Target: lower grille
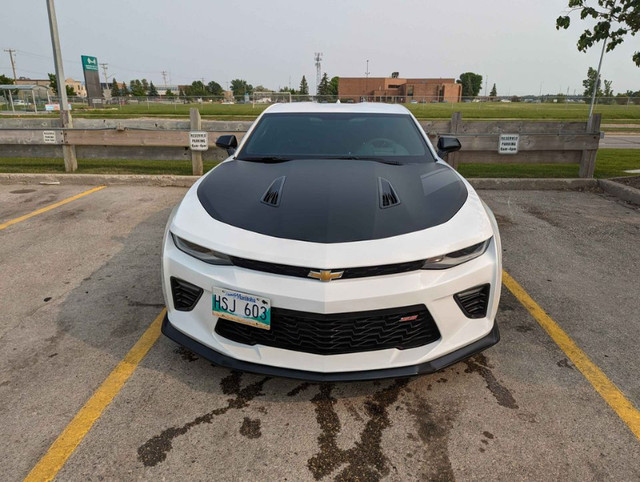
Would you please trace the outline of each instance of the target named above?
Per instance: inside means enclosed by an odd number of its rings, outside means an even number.
[[[440,333],[432,317],[424,305],[414,305],[406,307],[364,312],[329,314],[319,314],[276,308],[272,308],[271,317],[271,330],[265,330],[241,324],[223,318],[218,319],[215,329],[216,333],[230,340],[247,345],[262,345],[302,352],[325,355],[350,353],[388,349],[409,349],[432,343],[440,338]]]
[[[472,318],[482,318],[486,316],[490,289],[490,284],[487,284],[478,286],[454,295],[454,299],[467,317]]]
[[[203,293],[203,289],[197,286],[175,277],[171,277],[170,279],[174,308],[180,311],[189,311],[193,309]]]

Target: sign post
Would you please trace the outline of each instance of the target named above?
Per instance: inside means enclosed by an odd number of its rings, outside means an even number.
[[[206,151],[208,148],[208,132],[199,132],[202,128],[201,117],[198,108],[190,108],[190,131],[189,135],[192,161],[192,174],[200,176],[203,174],[203,170],[202,151]]]

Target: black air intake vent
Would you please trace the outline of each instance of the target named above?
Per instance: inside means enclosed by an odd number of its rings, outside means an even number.
[[[487,284],[478,286],[454,295],[454,299],[467,317],[472,318],[482,318],[486,316],[490,289],[490,284]]]
[[[380,208],[386,208],[394,206],[400,204],[400,200],[392,185],[388,180],[379,177],[379,179]]]
[[[280,203],[282,195],[282,190],[286,177],[285,175],[274,180],[265,193],[262,197],[261,202],[270,206],[277,207]]]
[[[171,276],[170,280],[174,306],[176,310],[183,311],[189,311],[193,309],[203,293],[203,289],[197,286],[180,279]]]

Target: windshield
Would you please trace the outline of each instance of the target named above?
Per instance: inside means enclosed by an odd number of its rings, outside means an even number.
[[[399,114],[339,113],[280,113],[263,115],[236,158],[241,160],[270,161],[274,162],[293,159],[333,159],[338,158],[351,159],[378,160],[402,164],[435,161],[424,139],[410,115]]]

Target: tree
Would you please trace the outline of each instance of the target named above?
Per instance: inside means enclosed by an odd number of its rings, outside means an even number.
[[[331,95],[331,91],[330,82],[326,73],[324,73],[318,86],[318,90],[317,95],[320,96],[327,96]]]
[[[261,85],[259,85],[253,88],[253,92],[273,92],[272,90],[265,87]]]
[[[2,74],[0,74],[0,85],[12,85],[14,84],[14,80]]]
[[[309,90],[307,81],[305,76],[303,74],[303,76],[300,83],[299,91],[300,95],[307,95],[309,94]]]
[[[482,76],[478,74],[471,72],[466,72],[461,74],[459,78],[456,82],[462,85],[462,97],[475,97],[479,94],[482,84]]]
[[[126,82],[123,82],[123,86],[121,90],[121,96],[126,97],[128,97],[130,93],[128,88]]]
[[[175,97],[175,94],[170,90],[172,89],[167,89],[165,93],[165,97],[171,98]]]
[[[568,0],[569,13],[577,11],[581,13],[579,17],[583,20],[589,17],[597,21],[592,30],[587,27],[581,35],[577,43],[578,50],[584,52],[600,41],[608,42],[606,52],[611,51],[623,42],[627,34],[635,35],[640,29],[640,0],[596,0],[597,6],[590,6],[591,0]],[[556,18],[556,29],[568,29],[571,22],[570,14]],[[640,68],[640,51],[635,51],[632,57],[633,62]]]
[[[141,97],[146,95],[146,91],[142,83],[139,79],[136,79],[129,82],[131,94],[135,97]]]
[[[147,95],[150,97],[156,97],[158,96],[158,92],[155,86],[152,81],[151,81]]]
[[[330,91],[330,95],[334,96],[336,98],[338,97],[339,91],[339,76],[335,76],[331,78],[329,86]]]
[[[55,74],[49,73],[48,72],[49,83],[49,87],[51,88],[55,95],[59,94],[58,93],[57,78]],[[65,84],[66,95],[69,97],[73,97],[77,95],[73,87]]]
[[[496,84],[494,83],[492,88],[490,92],[490,97],[492,100],[496,98],[498,94],[497,95],[497,91]]]
[[[207,84],[206,89],[208,94],[214,96],[222,96],[224,95],[224,91],[221,85],[214,81],[211,81]]]
[[[143,78],[141,82],[142,87],[145,95],[148,93],[149,89],[149,84],[147,80]]]
[[[242,96],[245,94],[251,94],[253,91],[253,86],[247,83],[247,81],[242,79],[235,79],[231,81],[230,86],[234,96]]]
[[[596,83],[597,71],[593,68],[589,66],[588,71],[587,78],[582,82],[585,89],[583,93],[584,97],[590,97],[593,92],[595,81]],[[597,98],[603,97],[604,93],[601,88],[603,79],[599,78],[596,93]],[[611,81],[604,80],[605,85],[609,82],[609,89],[611,86]]]
[[[196,97],[207,96],[207,90],[204,84],[201,80],[197,80],[192,82],[191,86],[186,86],[183,93],[187,96]]]
[[[112,78],[111,90],[111,94],[112,98],[116,98],[120,96],[121,94],[117,81],[114,76],[114,78]]]

